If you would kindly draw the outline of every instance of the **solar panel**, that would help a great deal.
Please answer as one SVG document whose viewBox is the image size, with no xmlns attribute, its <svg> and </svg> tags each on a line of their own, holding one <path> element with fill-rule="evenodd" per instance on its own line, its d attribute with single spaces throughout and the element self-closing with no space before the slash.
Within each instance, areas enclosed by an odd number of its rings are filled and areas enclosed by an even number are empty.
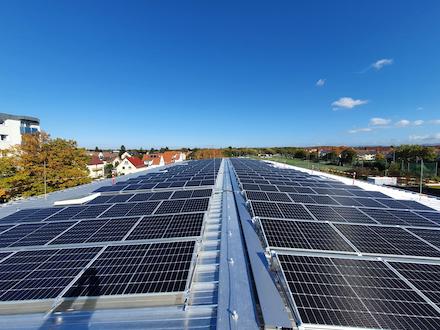
<svg viewBox="0 0 440 330">
<path fill-rule="evenodd" d="M 263 202 L 253 201 L 251 204 L 254 216 L 258 217 L 279 218 L 283 218 L 283 215 L 279 209 L 276 203 Z"/>
<path fill-rule="evenodd" d="M 390 262 L 391 266 L 394 268 L 407 279 L 419 290 L 425 295 L 433 302 L 438 305 L 440 305 L 440 282 L 439 278 L 440 270 L 440 264 L 428 264 L 396 262 Z"/>
<path fill-rule="evenodd" d="M 195 246 L 194 240 L 184 242 L 177 242 L 135 245 L 121 245 L 108 247 L 93 263 L 89 268 L 85 278 L 80 278 L 64 296 L 68 297 L 95 296 L 103 296 L 137 294 L 158 293 L 183 292 L 186 288 Z"/>
<path fill-rule="evenodd" d="M 21 238 L 15 242 L 8 246 L 24 246 L 43 245 L 45 244 L 63 232 L 74 224 L 74 222 L 60 222 L 56 223 L 48 223 L 43 225 L 27 235 Z M 3 241 L 2 236 L 0 236 L 0 240 Z"/>
<path fill-rule="evenodd" d="M 140 202 L 135 204 L 126 215 L 127 216 L 128 216 L 149 215 L 153 213 L 160 203 L 159 201 L 150 201 L 146 202 Z"/>
<path fill-rule="evenodd" d="M 182 212 L 196 212 L 207 211 L 209 202 L 209 198 L 199 198 L 195 199 L 187 199 L 181 211 Z"/>
<path fill-rule="evenodd" d="M 295 304 L 303 324 L 315 324 L 331 326 L 376 328 L 399 329 L 437 329 L 440 321 L 438 312 L 383 263 L 376 261 L 285 255 L 278 256 L 291 296 L 291 300 Z"/>
<path fill-rule="evenodd" d="M 434 245 L 439 248 L 440 248 L 440 230 L 430 229 L 422 229 L 410 228 L 409 230 L 413 233 L 430 243 Z"/>
<path fill-rule="evenodd" d="M 11 301 L 56 298 L 75 277 L 92 259 L 97 254 L 101 248 L 92 247 L 90 248 L 64 249 L 25 251 L 18 252 L 0 263 L 0 301 Z"/>
<path fill-rule="evenodd" d="M 434 222 L 435 223 L 440 224 L 440 212 L 414 212 L 417 214 L 424 217 L 425 218 L 430 220 Z"/>
<path fill-rule="evenodd" d="M 314 200 L 316 204 L 320 204 L 335 205 L 339 205 L 339 203 L 335 201 L 335 200 L 328 196 L 318 195 L 310 195 L 310 197 Z"/>
<path fill-rule="evenodd" d="M 268 192 L 266 193 L 270 201 L 283 202 L 291 203 L 292 202 L 291 200 L 286 193 L 276 192 Z"/>
<path fill-rule="evenodd" d="M 346 222 L 355 223 L 370 223 L 375 224 L 377 223 L 358 209 L 353 207 L 342 207 L 332 206 L 331 208 L 341 216 L 343 217 Z"/>
<path fill-rule="evenodd" d="M 291 193 L 293 194 L 289 194 L 290 198 L 295 202 L 300 203 L 305 203 L 316 204 L 316 201 L 312 199 L 309 195 L 303 194 L 297 194 Z"/>
<path fill-rule="evenodd" d="M 323 250 L 346 251 L 355 252 L 348 243 L 344 241 L 342 237 L 328 224 L 315 222 L 303 222 L 287 220 L 280 220 L 266 219 L 262 218 L 261 222 L 267 242 L 268 246 L 272 247 L 300 249 Z"/>
<path fill-rule="evenodd" d="M 277 203 L 278 206 L 282 213 L 284 218 L 295 219 L 314 220 L 314 218 L 309 214 L 304 206 L 300 204 Z"/>
<path fill-rule="evenodd" d="M 170 200 L 166 201 L 163 201 L 156 211 L 155 210 L 155 214 L 180 213 L 185 203 L 185 200 Z"/>
<path fill-rule="evenodd" d="M 322 221 L 324 221 L 345 222 L 345 220 L 342 216 L 329 206 L 313 205 L 307 205 L 306 207 L 314 216 L 317 220 Z"/>
<path fill-rule="evenodd" d="M 363 253 L 384 254 L 406 255 L 417 256 L 440 257 L 440 252 L 419 239 L 415 237 L 401 228 L 391 227 L 340 224 L 336 224 L 337 229 L 346 237 Z"/>
<path fill-rule="evenodd" d="M 57 221 L 68 220 L 70 219 L 81 212 L 92 206 L 71 206 L 65 208 L 59 212 L 50 217 L 46 218 L 45 221 Z"/>
<path fill-rule="evenodd" d="M 118 204 L 115 204 L 112 206 L 105 212 L 99 216 L 99 218 L 118 217 L 122 217 L 126 215 L 137 203 L 122 203 Z"/>
</svg>

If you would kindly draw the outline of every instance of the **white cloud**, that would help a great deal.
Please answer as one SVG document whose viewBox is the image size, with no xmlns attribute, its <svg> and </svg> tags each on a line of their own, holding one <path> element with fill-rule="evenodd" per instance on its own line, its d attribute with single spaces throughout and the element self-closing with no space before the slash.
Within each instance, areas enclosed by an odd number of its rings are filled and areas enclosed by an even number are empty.
<svg viewBox="0 0 440 330">
<path fill-rule="evenodd" d="M 381 59 L 372 64 L 372 67 L 376 69 L 376 70 L 380 70 L 381 69 L 385 66 L 393 64 L 393 59 Z"/>
<path fill-rule="evenodd" d="M 403 119 L 395 123 L 395 126 L 400 127 L 406 127 L 410 125 L 412 123 L 409 120 Z"/>
<path fill-rule="evenodd" d="M 436 125 L 440 125 L 440 119 L 435 119 L 437 120 L 431 120 L 429 123 Z"/>
<path fill-rule="evenodd" d="M 422 120 L 415 120 L 413 123 L 414 126 L 420 126 L 424 124 L 424 121 Z"/>
<path fill-rule="evenodd" d="M 423 110 L 423 107 L 420 106 L 415 109 L 419 111 Z"/>
<path fill-rule="evenodd" d="M 349 130 L 348 133 L 352 134 L 362 132 L 368 132 L 372 131 L 372 128 L 368 127 L 364 128 L 361 128 Z"/>
<path fill-rule="evenodd" d="M 370 119 L 370 125 L 375 126 L 383 126 L 387 125 L 392 121 L 389 119 L 387 119 L 375 117 Z"/>
<path fill-rule="evenodd" d="M 435 142 L 440 141 L 440 133 L 435 133 L 437 134 L 423 135 L 411 135 L 409 138 L 410 141 L 421 142 Z"/>
<path fill-rule="evenodd" d="M 351 109 L 357 106 L 358 106 L 369 103 L 368 102 L 368 101 L 369 100 L 353 99 L 350 97 L 342 97 L 338 100 L 333 102 L 332 105 L 333 106 L 337 108 L 342 108 Z"/>
<path fill-rule="evenodd" d="M 316 83 L 316 86 L 319 87 L 321 87 L 325 85 L 326 81 L 326 79 L 321 79 L 323 78 L 319 79 Z"/>
</svg>

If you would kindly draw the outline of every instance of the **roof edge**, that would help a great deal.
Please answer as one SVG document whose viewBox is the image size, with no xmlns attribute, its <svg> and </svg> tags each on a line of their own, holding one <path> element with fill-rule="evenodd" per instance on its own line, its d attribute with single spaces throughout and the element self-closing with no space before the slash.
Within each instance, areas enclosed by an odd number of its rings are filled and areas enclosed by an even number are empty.
<svg viewBox="0 0 440 330">
<path fill-rule="evenodd" d="M 40 119 L 35 117 L 29 116 L 17 115 L 2 113 L 0 113 L 0 119 L 7 120 L 5 119 L 20 120 L 26 120 L 30 121 L 35 122 L 39 125 L 40 123 Z"/>
</svg>

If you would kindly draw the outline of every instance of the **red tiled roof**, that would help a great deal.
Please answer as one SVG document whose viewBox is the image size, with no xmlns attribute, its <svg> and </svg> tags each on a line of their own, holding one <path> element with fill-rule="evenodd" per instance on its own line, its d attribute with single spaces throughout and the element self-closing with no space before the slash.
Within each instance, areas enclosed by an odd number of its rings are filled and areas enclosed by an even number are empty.
<svg viewBox="0 0 440 330">
<path fill-rule="evenodd" d="M 145 167 L 145 165 L 143 161 L 143 160 L 140 159 L 136 157 L 126 157 L 127 160 L 137 168 Z"/>
<path fill-rule="evenodd" d="M 88 163 L 88 165 L 100 165 L 104 164 L 103 161 L 100 160 L 98 156 L 94 155 L 95 156 L 92 156 Z"/>
<path fill-rule="evenodd" d="M 179 152 L 173 151 L 165 151 L 162 155 L 164 159 L 164 163 L 166 164 L 170 164 L 174 162 L 179 156 Z"/>
</svg>

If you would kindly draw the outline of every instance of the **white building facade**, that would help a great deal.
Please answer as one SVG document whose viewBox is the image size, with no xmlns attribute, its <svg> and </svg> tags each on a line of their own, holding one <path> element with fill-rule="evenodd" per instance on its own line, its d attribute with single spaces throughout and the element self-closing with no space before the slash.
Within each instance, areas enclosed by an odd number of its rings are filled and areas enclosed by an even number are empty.
<svg viewBox="0 0 440 330">
<path fill-rule="evenodd" d="M 40 122 L 38 118 L 26 116 L 22 116 L 0 113 L 0 150 L 8 149 L 18 144 L 21 144 L 22 139 L 22 135 L 28 133 L 34 133 L 40 130 Z"/>
</svg>

